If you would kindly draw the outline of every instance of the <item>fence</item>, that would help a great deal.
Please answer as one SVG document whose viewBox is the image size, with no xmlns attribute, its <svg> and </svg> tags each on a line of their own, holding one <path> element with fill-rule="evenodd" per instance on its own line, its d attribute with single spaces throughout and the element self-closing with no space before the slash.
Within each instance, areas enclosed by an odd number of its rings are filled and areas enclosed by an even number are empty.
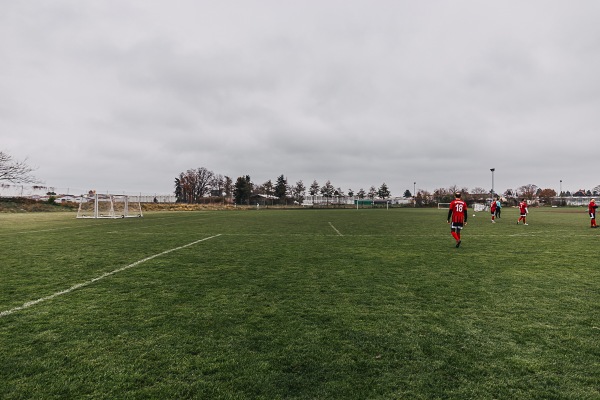
<svg viewBox="0 0 600 400">
<path fill-rule="evenodd" d="M 0 184 L 0 197 L 5 198 L 20 197 L 43 201 L 52 197 L 46 193 L 56 193 L 51 196 L 58 202 L 69 202 L 67 201 L 79 202 L 82 196 L 87 196 L 87 191 L 77 189 L 65 188 L 60 188 L 45 186 L 32 186 L 18 185 Z M 101 194 L 127 195 L 132 202 L 149 203 L 155 202 L 160 203 L 176 203 L 176 196 L 169 194 L 143 194 L 139 193 L 111 192 L 97 192 Z M 74 192 L 78 194 L 71 194 Z"/>
</svg>

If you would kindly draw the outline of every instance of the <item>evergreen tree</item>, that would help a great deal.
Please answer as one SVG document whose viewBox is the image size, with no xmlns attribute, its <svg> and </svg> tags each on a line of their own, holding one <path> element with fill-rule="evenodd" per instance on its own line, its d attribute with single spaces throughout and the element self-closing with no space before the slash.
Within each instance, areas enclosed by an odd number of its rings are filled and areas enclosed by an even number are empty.
<svg viewBox="0 0 600 400">
<path fill-rule="evenodd" d="M 297 201 L 301 205 L 304 199 L 306 189 L 304 185 L 302 179 L 295 183 L 297 184 L 292 188 L 292 194 L 296 202 Z"/>
<path fill-rule="evenodd" d="M 233 182 L 231 178 L 227 176 L 225 176 L 224 179 L 224 187 L 225 195 L 227 198 L 231 198 L 233 190 Z"/>
<path fill-rule="evenodd" d="M 318 182 L 315 180 L 314 180 L 310 187 L 309 192 L 310 195 L 312 196 L 316 196 L 319 192 L 320 187 L 319 186 Z"/>
<path fill-rule="evenodd" d="M 377 192 L 378 197 L 382 199 L 386 199 L 390 197 L 391 195 L 391 194 L 386 184 L 387 183 L 383 183 Z"/>
<path fill-rule="evenodd" d="M 174 191 L 176 202 L 178 203 L 185 202 L 182 186 L 181 181 L 179 178 L 175 178 L 175 193 Z"/>
<path fill-rule="evenodd" d="M 328 180 L 322 188 L 321 186 L 320 193 L 325 197 L 332 197 L 334 193 L 335 190 L 333 186 L 329 180 Z"/>
<path fill-rule="evenodd" d="M 376 194 L 377 194 L 376 190 L 374 186 L 371 186 L 368 193 L 368 197 L 371 199 L 374 199 Z"/>
<path fill-rule="evenodd" d="M 238 177 L 235 184 L 234 189 L 234 199 L 236 204 L 242 204 L 246 203 L 249 204 L 252 191 L 252 185 L 249 174 L 244 177 Z"/>
<path fill-rule="evenodd" d="M 277 178 L 277 180 L 274 191 L 275 196 L 279 198 L 281 200 L 279 201 L 284 201 L 287 195 L 287 181 L 284 176 L 285 175 L 282 175 Z"/>
</svg>

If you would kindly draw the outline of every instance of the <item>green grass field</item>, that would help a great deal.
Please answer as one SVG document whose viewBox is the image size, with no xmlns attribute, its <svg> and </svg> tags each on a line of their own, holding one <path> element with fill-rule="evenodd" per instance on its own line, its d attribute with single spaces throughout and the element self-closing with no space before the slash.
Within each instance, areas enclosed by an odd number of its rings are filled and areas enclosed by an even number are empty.
<svg viewBox="0 0 600 400">
<path fill-rule="evenodd" d="M 600 230 L 591 229 L 584 209 L 532 209 L 528 218 L 529 226 L 516 225 L 517 210 L 505 208 L 499 223 L 491 224 L 487 213 L 470 213 L 461 248 L 455 249 L 443 209 L 280 210 L 149 213 L 143 218 L 109 220 L 75 219 L 74 213 L 0 214 L 0 399 L 94 398 L 137 399 L 600 399 Z"/>
</svg>

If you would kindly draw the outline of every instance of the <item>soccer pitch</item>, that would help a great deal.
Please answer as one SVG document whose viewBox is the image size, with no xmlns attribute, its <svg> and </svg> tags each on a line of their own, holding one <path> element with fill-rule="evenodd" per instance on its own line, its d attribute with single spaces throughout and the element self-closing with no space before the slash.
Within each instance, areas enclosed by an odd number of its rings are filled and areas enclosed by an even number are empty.
<svg viewBox="0 0 600 400">
<path fill-rule="evenodd" d="M 517 209 L 504 209 L 498 223 L 491 224 L 488 212 L 470 213 L 461 248 L 455 248 L 444 209 L 276 210 L 146 213 L 144 218 L 108 220 L 76 219 L 74 213 L 0 214 L 0 397 L 4 399 L 40 398 L 221 399 L 600 399 L 600 266 L 598 262 L 600 230 L 590 229 L 585 209 L 532 209 L 528 218 L 529 226 L 516 225 Z"/>
</svg>

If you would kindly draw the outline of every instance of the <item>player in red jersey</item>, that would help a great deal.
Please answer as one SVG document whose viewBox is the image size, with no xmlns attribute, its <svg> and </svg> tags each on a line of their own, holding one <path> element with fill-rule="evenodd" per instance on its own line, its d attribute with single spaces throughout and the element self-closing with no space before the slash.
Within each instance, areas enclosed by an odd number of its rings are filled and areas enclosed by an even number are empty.
<svg viewBox="0 0 600 400">
<path fill-rule="evenodd" d="M 497 205 L 496 201 L 492 199 L 490 206 L 491 218 L 491 222 L 494 223 L 495 223 L 495 219 L 497 210 Z"/>
<path fill-rule="evenodd" d="M 520 216 L 517 222 L 518 225 L 520 221 L 524 221 L 523 222 L 524 225 L 528 225 L 526 222 L 526 217 L 528 213 L 528 209 L 526 200 L 524 199 L 523 198 L 521 202 L 519 205 L 520 212 Z"/>
<path fill-rule="evenodd" d="M 591 228 L 596 228 L 596 223 L 595 218 L 596 210 L 598 207 L 595 203 L 595 199 L 591 199 L 589 204 L 588 206 L 588 210 L 591 220 Z"/>
<path fill-rule="evenodd" d="M 451 234 L 456 241 L 456 247 L 458 248 L 461 243 L 461 231 L 467 223 L 467 218 L 468 214 L 467 205 L 461 198 L 461 193 L 455 193 L 455 199 L 450 203 L 447 221 L 451 226 Z"/>
</svg>

